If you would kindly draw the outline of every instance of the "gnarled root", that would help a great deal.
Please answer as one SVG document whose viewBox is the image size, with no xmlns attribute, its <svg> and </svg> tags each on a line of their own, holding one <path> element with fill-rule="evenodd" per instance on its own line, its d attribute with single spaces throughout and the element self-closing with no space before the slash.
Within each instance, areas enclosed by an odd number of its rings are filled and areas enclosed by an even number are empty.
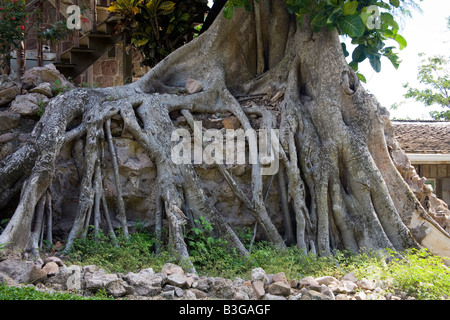
<svg viewBox="0 0 450 320">
<path fill-rule="evenodd" d="M 257 141 L 254 129 L 267 130 L 277 129 L 279 138 L 266 139 L 266 145 L 279 148 L 272 158 L 256 153 L 255 163 L 251 164 L 250 193 L 245 191 L 224 163 L 215 164 L 236 197 L 251 215 L 266 239 L 281 248 L 294 242 L 300 251 L 327 255 L 338 249 L 361 250 L 404 249 L 430 243 L 430 251 L 449 256 L 450 236 L 428 221 L 427 214 L 396 170 L 389 157 L 384 136 L 385 118 L 381 107 L 359 84 L 344 58 L 337 34 L 325 31 L 313 35 L 306 24 L 300 29 L 293 18 L 286 11 L 282 0 L 260 0 L 254 15 L 237 9 L 233 19 L 245 22 L 239 25 L 220 16 L 207 32 L 173 53 L 137 82 L 123 87 L 91 90 L 75 90 L 51 99 L 44 115 L 34 129 L 30 142 L 6 159 L 0 168 L 0 206 L 8 202 L 23 181 L 20 200 L 15 212 L 0 238 L 0 243 L 7 243 L 12 247 L 27 248 L 36 253 L 36 240 L 42 232 L 43 207 L 50 201 L 46 195 L 54 177 L 56 158 L 65 144 L 73 143 L 73 150 L 83 150 L 83 156 L 73 152 L 80 173 L 78 209 L 66 245 L 66 251 L 90 224 L 90 214 L 94 219 L 94 232 L 98 231 L 103 213 L 110 235 L 115 237 L 104 193 L 104 154 L 108 152 L 112 160 L 118 217 L 124 234 L 128 236 L 127 209 L 123 199 L 119 167 L 109 120 L 114 116 L 122 121 L 124 128 L 145 151 L 156 166 L 157 193 L 156 198 L 155 232 L 158 239 L 162 240 L 162 226 L 164 218 L 169 226 L 169 244 L 190 271 L 195 272 L 184 237 L 186 225 L 202 216 L 211 222 L 216 233 L 243 255 L 248 252 L 222 214 L 210 202 L 196 172 L 196 163 L 177 165 L 172 160 L 172 134 L 177 129 L 169 117 L 172 112 L 182 112 L 195 135 L 195 114 L 229 113 L 236 117 L 242 129 L 247 132 L 248 149 L 254 148 L 253 142 Z M 266 204 L 267 194 L 274 174 L 278 175 L 280 210 L 269 214 Z M 267 165 L 279 160 L 281 168 L 277 173 L 273 173 L 265 193 L 262 175 L 267 173 Z M 203 84 L 203 90 L 187 95 L 183 87 L 189 77 Z M 282 217 L 283 223 L 276 225 L 272 216 Z M 421 229 L 411 233 L 411 226 L 417 229 L 419 224 Z M 431 239 L 442 239 L 438 246 Z"/>
</svg>

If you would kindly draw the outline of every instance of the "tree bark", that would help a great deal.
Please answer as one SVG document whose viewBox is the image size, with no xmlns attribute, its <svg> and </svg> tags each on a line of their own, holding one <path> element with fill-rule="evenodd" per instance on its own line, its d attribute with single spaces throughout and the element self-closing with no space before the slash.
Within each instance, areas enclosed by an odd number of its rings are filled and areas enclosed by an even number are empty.
<svg viewBox="0 0 450 320">
<path fill-rule="evenodd" d="M 94 207 L 98 211 L 100 198 L 99 181 L 92 183 L 98 157 L 99 141 L 105 127 L 115 175 L 120 216 L 124 230 L 126 226 L 126 209 L 120 202 L 120 175 L 108 119 L 119 114 L 126 129 L 144 149 L 156 166 L 158 189 L 155 231 L 159 234 L 163 211 L 169 227 L 169 245 L 191 271 L 195 271 L 189 259 L 189 250 L 183 238 L 189 215 L 208 218 L 218 234 L 245 256 L 248 252 L 220 212 L 210 203 L 195 171 L 196 164 L 176 165 L 171 160 L 171 134 L 176 128 L 170 118 L 170 112 L 181 111 L 192 124 L 194 114 L 232 113 L 244 130 L 253 129 L 248 115 L 255 114 L 261 118 L 260 129 L 279 129 L 279 157 L 282 168 L 278 178 L 281 198 L 279 213 L 285 221 L 285 239 L 270 217 L 264 201 L 262 172 L 266 170 L 265 159 L 259 158 L 251 167 L 251 193 L 247 196 L 224 165 L 218 164 L 218 168 L 239 200 L 249 211 L 266 239 L 282 248 L 294 241 L 299 251 L 330 255 L 336 250 L 347 249 L 352 251 L 393 249 L 399 251 L 413 247 L 427 246 L 433 254 L 450 256 L 450 237 L 426 212 L 398 171 L 388 151 L 386 132 L 390 126 L 387 111 L 361 86 L 357 77 L 345 60 L 337 33 L 324 30 L 313 34 L 306 18 L 301 26 L 287 11 L 283 0 L 261 0 L 253 2 L 254 9 L 251 13 L 239 8 L 231 20 L 225 19 L 221 13 L 207 31 L 163 60 L 140 80 L 122 87 L 90 90 L 74 90 L 50 101 L 49 108 L 34 130 L 32 140 L 9 158 L 0 169 L 0 192 L 7 192 L 21 177 L 26 177 L 19 204 L 9 224 L 0 237 L 0 243 L 8 242 L 13 247 L 24 247 L 23 234 L 27 240 L 36 205 L 51 183 L 56 157 L 64 144 L 86 135 L 84 160 L 77 215 L 66 246 L 68 250 L 83 227 L 88 209 Z M 202 91 L 191 94 L 185 93 L 185 83 L 190 78 L 199 81 L 203 87 Z M 67 125 L 77 116 L 83 119 L 78 127 L 66 132 Z M 255 107 L 244 106 L 238 97 L 253 98 Z M 277 106 L 269 108 L 267 101 Z"/>
</svg>

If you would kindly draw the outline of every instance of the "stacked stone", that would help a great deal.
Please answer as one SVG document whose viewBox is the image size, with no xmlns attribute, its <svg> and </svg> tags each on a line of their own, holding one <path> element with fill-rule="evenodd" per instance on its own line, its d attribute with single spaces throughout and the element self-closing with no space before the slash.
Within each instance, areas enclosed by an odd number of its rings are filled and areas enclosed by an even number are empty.
<svg viewBox="0 0 450 320">
<path fill-rule="evenodd" d="M 104 270 L 94 265 L 82 266 L 72 265 L 68 267 L 58 257 L 49 257 L 44 260 L 39 259 L 34 262 L 26 261 L 16 258 L 11 258 L 0 262 L 0 282 L 12 286 L 18 286 L 22 284 L 33 284 L 37 289 L 47 291 L 65 291 L 74 292 L 86 295 L 94 295 L 101 291 L 114 298 L 134 300 L 195 300 L 209 299 L 244 300 L 408 300 L 415 299 L 402 292 L 394 294 L 385 291 L 390 282 L 370 280 L 363 278 L 357 279 L 353 273 L 348 274 L 340 279 L 330 276 L 316 278 L 309 276 L 298 280 L 292 279 L 288 281 L 284 273 L 268 274 L 261 268 L 252 269 L 250 281 L 239 278 L 233 280 L 216 277 L 199 276 L 194 274 L 186 273 L 181 267 L 171 263 L 165 264 L 159 273 L 150 268 L 141 270 L 136 273 L 130 272 L 126 274 L 116 273 L 108 273 Z"/>
</svg>

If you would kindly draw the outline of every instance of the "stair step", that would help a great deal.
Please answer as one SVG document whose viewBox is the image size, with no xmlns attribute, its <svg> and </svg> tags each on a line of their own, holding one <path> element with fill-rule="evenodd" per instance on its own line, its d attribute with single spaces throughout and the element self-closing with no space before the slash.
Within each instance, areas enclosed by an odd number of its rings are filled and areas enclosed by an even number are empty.
<svg viewBox="0 0 450 320">
<path fill-rule="evenodd" d="M 86 53 L 95 52 L 96 50 L 95 48 L 79 47 L 74 47 L 69 50 L 72 52 L 81 52 Z"/>
<path fill-rule="evenodd" d="M 111 34 L 96 32 L 98 33 L 90 33 L 89 32 L 88 37 L 97 38 L 110 38 L 111 36 Z"/>
<path fill-rule="evenodd" d="M 74 64 L 68 63 L 59 62 L 55 62 L 54 65 L 57 68 L 73 68 L 77 65 Z"/>
</svg>

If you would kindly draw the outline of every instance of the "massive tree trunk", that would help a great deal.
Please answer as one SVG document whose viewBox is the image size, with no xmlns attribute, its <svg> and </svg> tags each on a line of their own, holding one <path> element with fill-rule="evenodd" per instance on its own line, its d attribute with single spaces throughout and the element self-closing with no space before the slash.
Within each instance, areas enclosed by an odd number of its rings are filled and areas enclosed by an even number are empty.
<svg viewBox="0 0 450 320">
<path fill-rule="evenodd" d="M 113 159 L 115 154 L 109 130 L 109 119 L 120 117 L 126 129 L 147 152 L 156 165 L 158 187 L 156 220 L 160 222 L 163 212 L 169 224 L 170 244 L 182 259 L 189 259 L 188 250 L 183 238 L 185 225 L 195 217 L 203 216 L 211 222 L 217 233 L 244 255 L 248 252 L 224 217 L 209 201 L 194 169 L 195 164 L 177 165 L 171 161 L 171 134 L 176 128 L 168 115 L 175 111 L 181 112 L 192 127 L 198 114 L 231 113 L 238 119 L 242 129 L 279 129 L 279 158 L 281 168 L 277 174 L 280 197 L 280 214 L 284 219 L 284 229 L 277 228 L 266 211 L 262 172 L 266 169 L 263 158 L 251 165 L 251 196 L 245 194 L 225 164 L 217 164 L 217 168 L 261 229 L 266 239 L 281 247 L 294 242 L 300 251 L 328 255 L 336 249 L 347 249 L 352 251 L 392 249 L 400 251 L 408 248 L 424 246 L 440 256 L 450 256 L 450 237 L 427 213 L 406 183 L 390 157 L 385 131 L 390 126 L 386 110 L 361 86 L 357 77 L 345 60 L 337 33 L 326 31 L 312 33 L 305 19 L 301 28 L 293 16 L 287 13 L 283 0 L 261 0 L 255 3 L 252 12 L 237 10 L 230 21 L 221 14 L 206 32 L 169 56 L 138 81 L 122 87 L 90 90 L 78 89 L 59 96 L 50 101 L 45 113 L 35 128 L 30 142 L 8 158 L 0 169 L 0 192 L 9 195 L 19 182 L 24 180 L 17 209 L 0 237 L 0 242 L 36 252 L 33 232 L 43 225 L 41 212 L 55 171 L 55 160 L 63 146 L 83 139 L 84 151 L 78 209 L 66 246 L 70 248 L 75 238 L 80 235 L 91 212 L 98 216 L 99 204 L 102 194 L 99 165 L 103 163 L 104 146 L 108 146 Z M 117 200 L 123 230 L 127 231 L 126 210 L 121 199 L 118 167 L 113 165 L 117 184 Z M 187 79 L 195 79 L 203 85 L 203 91 L 189 94 L 184 90 Z M 250 121 L 250 114 L 261 118 L 259 126 Z"/>
</svg>

